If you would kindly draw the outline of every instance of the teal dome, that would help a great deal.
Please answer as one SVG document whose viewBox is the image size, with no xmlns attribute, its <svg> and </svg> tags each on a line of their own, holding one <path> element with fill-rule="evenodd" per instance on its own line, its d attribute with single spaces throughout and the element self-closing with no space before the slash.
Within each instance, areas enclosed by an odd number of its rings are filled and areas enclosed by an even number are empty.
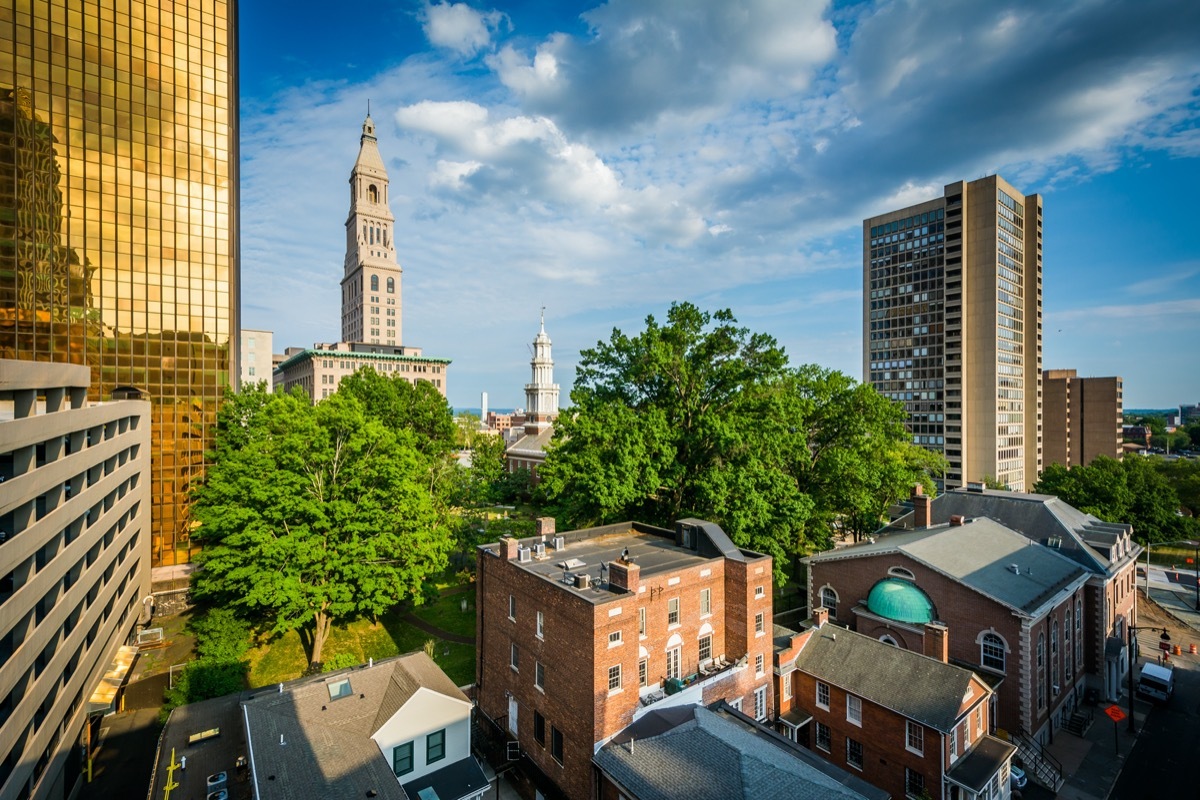
<svg viewBox="0 0 1200 800">
<path fill-rule="evenodd" d="M 931 622 L 935 618 L 933 605 L 928 596 L 919 588 L 909 581 L 897 578 L 886 578 L 876 583 L 869 593 L 867 604 L 869 611 L 878 616 L 902 623 L 923 624 Z"/>
</svg>

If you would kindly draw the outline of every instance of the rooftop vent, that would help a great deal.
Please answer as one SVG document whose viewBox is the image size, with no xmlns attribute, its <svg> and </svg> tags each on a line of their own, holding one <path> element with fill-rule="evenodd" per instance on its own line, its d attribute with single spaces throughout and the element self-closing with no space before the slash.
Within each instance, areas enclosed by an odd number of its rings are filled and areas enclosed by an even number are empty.
<svg viewBox="0 0 1200 800">
<path fill-rule="evenodd" d="M 1062 537 L 1055 536 L 1049 538 L 1047 542 L 1047 546 L 1056 549 L 1060 549 L 1062 545 Z"/>
<path fill-rule="evenodd" d="M 518 550 L 518 561 L 522 563 L 529 563 L 532 559 L 532 550 L 527 547 L 520 547 Z"/>
<path fill-rule="evenodd" d="M 967 486 L 968 492 L 983 493 L 985 490 L 985 484 L 982 482 L 968 482 Z"/>
<path fill-rule="evenodd" d="M 543 543 L 536 543 L 534 551 L 535 557 L 539 559 L 543 559 L 547 557 L 546 552 L 546 545 Z"/>
<path fill-rule="evenodd" d="M 1010 564 L 1008 568 L 1013 574 L 1020 575 L 1020 569 L 1019 565 L 1015 564 Z"/>
<path fill-rule="evenodd" d="M 579 573 L 574 576 L 575 587 L 579 589 L 587 589 L 591 587 L 591 576 L 586 573 Z"/>
<path fill-rule="evenodd" d="M 558 551 L 562 551 L 565 547 L 565 537 L 561 536 L 557 536 L 552 539 L 553 547 Z"/>
</svg>

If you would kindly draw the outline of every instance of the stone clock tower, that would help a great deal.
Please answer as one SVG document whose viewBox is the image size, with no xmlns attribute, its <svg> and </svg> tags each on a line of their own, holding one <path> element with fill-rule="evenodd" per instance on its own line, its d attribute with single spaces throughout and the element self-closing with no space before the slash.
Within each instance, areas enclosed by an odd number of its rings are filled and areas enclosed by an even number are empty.
<svg viewBox="0 0 1200 800">
<path fill-rule="evenodd" d="M 378 149 L 373 120 L 368 114 L 362 126 L 359 153 L 350 176 L 350 209 L 346 224 L 347 239 L 342 288 L 342 341 L 397 346 L 402 345 L 401 324 L 402 317 L 401 288 L 402 271 L 397 262 L 394 240 L 394 218 L 388 207 L 388 179 L 386 169 Z"/>
</svg>

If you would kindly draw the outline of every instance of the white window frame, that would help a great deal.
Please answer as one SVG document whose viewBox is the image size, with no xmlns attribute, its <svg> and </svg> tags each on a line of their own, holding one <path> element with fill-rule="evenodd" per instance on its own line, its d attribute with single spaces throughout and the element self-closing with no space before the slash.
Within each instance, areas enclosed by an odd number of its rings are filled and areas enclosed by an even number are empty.
<svg viewBox="0 0 1200 800">
<path fill-rule="evenodd" d="M 849 737 L 846 737 L 846 764 L 850 767 L 862 771 L 865 760 L 865 750 L 862 743 Z M 852 745 L 857 745 L 858 759 L 857 763 L 851 760 Z"/>
<path fill-rule="evenodd" d="M 639 627 L 638 630 L 640 639 L 645 639 L 647 636 L 646 613 L 646 608 L 641 606 L 638 610 L 638 623 Z"/>
<path fill-rule="evenodd" d="M 862 702 L 860 697 L 848 693 L 846 696 L 846 718 L 849 723 L 862 727 Z"/>
<path fill-rule="evenodd" d="M 754 690 L 754 703 L 755 719 L 760 722 L 766 721 L 767 715 L 767 686 L 760 686 Z"/>
<path fill-rule="evenodd" d="M 761 585 L 755 586 L 755 595 L 754 595 L 756 599 L 761 598 L 765 596 L 765 587 Z"/>
<path fill-rule="evenodd" d="M 534 680 L 535 688 L 544 692 L 545 665 L 539 661 L 535 661 L 535 673 Z"/>
<path fill-rule="evenodd" d="M 911 720 L 906 720 L 905 749 L 919 756 L 924 756 L 924 747 L 923 743 L 924 735 L 924 729 L 922 725 Z"/>
<path fill-rule="evenodd" d="M 544 639 L 544 615 L 542 611 L 537 611 L 536 616 L 536 637 L 539 639 Z"/>
<path fill-rule="evenodd" d="M 623 690 L 623 677 L 621 664 L 617 664 L 609 667 L 608 672 L 608 677 L 609 695 L 617 694 Z"/>
<path fill-rule="evenodd" d="M 765 635 L 765 612 L 758 612 L 755 617 L 755 633 L 756 637 Z"/>
<path fill-rule="evenodd" d="M 1004 673 L 1007 667 L 1006 648 L 1003 638 L 993 631 L 985 631 L 980 638 L 980 665 L 986 668 Z M 1000 667 L 988 663 L 989 658 L 994 661 L 997 659 L 997 648 Z"/>
<path fill-rule="evenodd" d="M 508 620 L 515 622 L 516 606 L 515 596 L 510 593 L 508 603 Z"/>
<path fill-rule="evenodd" d="M 830 710 L 830 689 L 829 685 L 819 681 L 816 682 L 815 700 L 816 706 L 821 709 L 826 711 Z M 821 698 L 824 694 L 824 699 Z"/>
<path fill-rule="evenodd" d="M 623 643 L 622 631 L 618 629 L 609 633 L 608 638 L 608 647 L 611 648 L 619 646 Z"/>
<path fill-rule="evenodd" d="M 784 700 L 791 700 L 793 697 L 793 673 L 789 673 L 781 677 L 782 691 Z"/>
<path fill-rule="evenodd" d="M 755 657 L 755 670 L 756 676 L 762 676 L 764 673 L 764 654 L 757 654 Z"/>
<path fill-rule="evenodd" d="M 698 643 L 698 658 L 700 662 L 711 661 L 712 657 L 712 634 L 707 634 L 700 637 Z M 706 656 L 705 651 L 706 648 L 708 652 Z"/>
<path fill-rule="evenodd" d="M 711 588 L 705 588 L 700 590 L 700 614 L 702 618 L 706 617 L 711 615 Z"/>
<path fill-rule="evenodd" d="M 519 672 L 519 646 L 514 642 L 510 642 L 510 668 L 515 672 Z"/>
<path fill-rule="evenodd" d="M 674 627 L 680 625 L 679 597 L 668 599 L 668 628 Z"/>
</svg>

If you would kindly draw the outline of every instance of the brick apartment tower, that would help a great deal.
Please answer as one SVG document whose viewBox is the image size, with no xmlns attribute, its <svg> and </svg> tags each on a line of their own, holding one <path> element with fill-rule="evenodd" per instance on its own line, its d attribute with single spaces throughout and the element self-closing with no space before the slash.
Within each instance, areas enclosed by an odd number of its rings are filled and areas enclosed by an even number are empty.
<svg viewBox="0 0 1200 800">
<path fill-rule="evenodd" d="M 477 701 L 493 741 L 517 743 L 522 774 L 546 797 L 591 798 L 594 751 L 643 714 L 672 706 L 725 700 L 762 721 L 772 717 L 772 558 L 735 547 L 719 526 L 698 520 L 680 520 L 673 531 L 631 522 L 555 535 L 552 518 L 539 521 L 539 535 L 525 540 L 508 539 L 479 548 L 477 587 Z"/>
<path fill-rule="evenodd" d="M 1018 491 L 1028 490 L 1041 470 L 1042 286 L 1042 196 L 1023 194 L 997 175 L 973 181 L 948 184 L 942 197 L 863 220 L 864 379 L 886 396 L 904 403 L 915 444 L 946 454 L 950 468 L 940 482 L 950 489 L 990 476 Z"/>
<path fill-rule="evenodd" d="M 1123 380 L 1119 377 L 1078 378 L 1075 370 L 1046 370 L 1043 374 L 1044 407 L 1043 458 L 1045 464 L 1058 464 L 1068 467 L 1090 464 L 1099 455 L 1115 458 L 1123 457 Z"/>
</svg>

